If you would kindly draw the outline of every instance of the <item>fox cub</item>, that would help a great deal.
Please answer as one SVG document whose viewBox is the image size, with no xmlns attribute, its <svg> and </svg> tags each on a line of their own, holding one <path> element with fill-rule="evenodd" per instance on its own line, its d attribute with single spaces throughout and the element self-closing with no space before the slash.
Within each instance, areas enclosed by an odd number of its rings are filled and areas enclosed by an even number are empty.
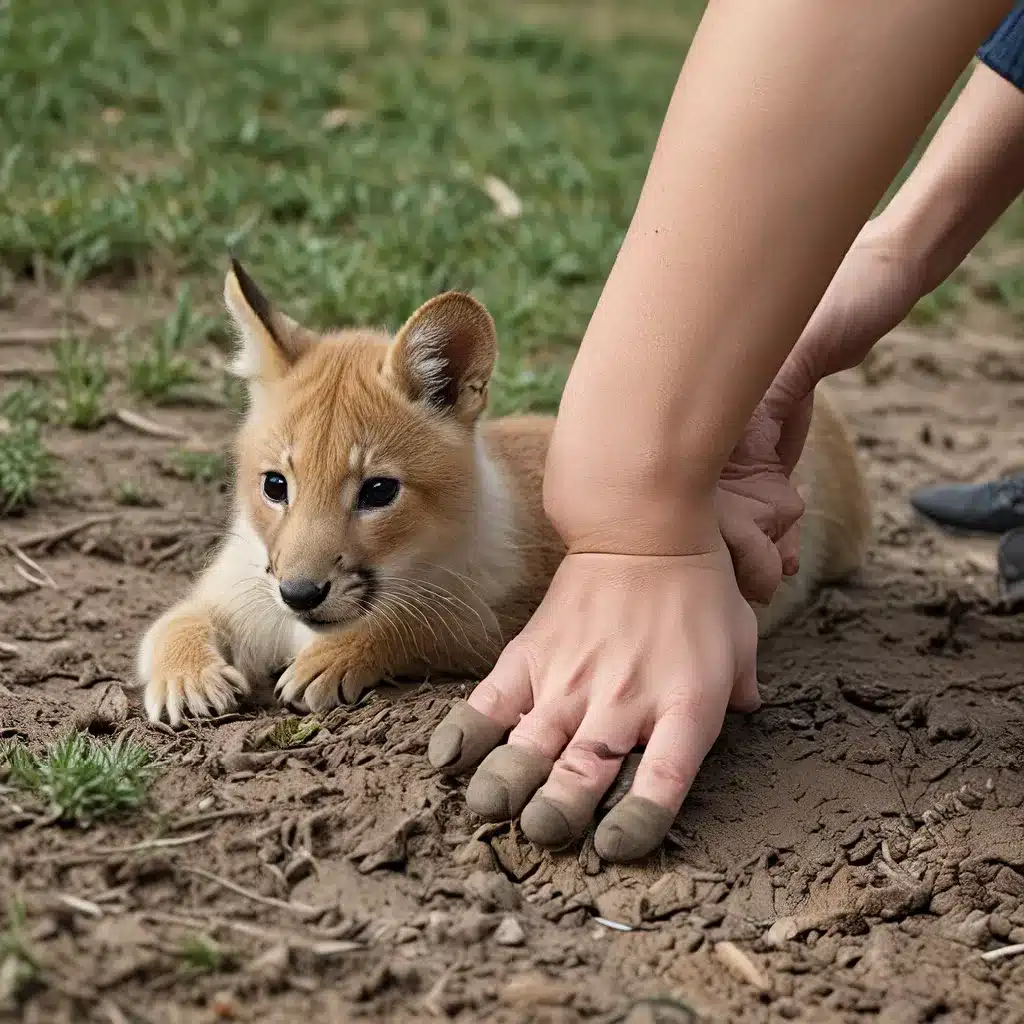
<svg viewBox="0 0 1024 1024">
<path fill-rule="evenodd" d="M 539 603 L 564 551 L 542 510 L 542 475 L 553 418 L 537 416 L 482 420 L 497 349 L 493 320 L 477 301 L 460 293 L 439 294 L 415 312 L 394 338 L 376 330 L 350 329 L 318 335 L 273 308 L 242 267 L 234 261 L 225 281 L 225 302 L 240 339 L 235 370 L 248 383 L 250 407 L 237 435 L 234 519 L 215 557 L 187 596 L 152 624 L 139 647 L 138 673 L 150 719 L 222 714 L 253 687 L 275 683 L 279 699 L 316 711 L 356 699 L 382 679 L 428 674 L 485 675 L 508 639 L 521 629 Z M 802 521 L 801 569 L 758 614 L 762 636 L 802 606 L 819 583 L 840 579 L 859 567 L 869 528 L 869 508 L 854 452 L 827 402 L 819 397 L 799 472 L 808 509 Z"/>
</svg>

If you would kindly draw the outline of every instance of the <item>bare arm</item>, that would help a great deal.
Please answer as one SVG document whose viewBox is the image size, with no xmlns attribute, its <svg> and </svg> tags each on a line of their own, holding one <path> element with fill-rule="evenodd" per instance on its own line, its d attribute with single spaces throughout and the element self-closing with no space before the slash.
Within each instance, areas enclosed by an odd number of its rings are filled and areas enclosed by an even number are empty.
<svg viewBox="0 0 1024 1024">
<path fill-rule="evenodd" d="M 987 231 L 1024 188 L 1024 92 L 985 65 L 979 63 L 915 169 L 891 202 L 873 223 L 877 232 L 886 235 L 922 268 L 922 295 L 932 291 L 955 270 Z"/>
<path fill-rule="evenodd" d="M 1013 6 L 1003 0 L 863 0 L 855 4 L 809 0 L 711 0 L 675 90 L 632 224 L 580 348 L 562 403 L 544 484 L 547 509 L 573 550 L 678 555 L 709 550 L 720 544 L 710 496 L 730 452 L 835 272 L 846 250 L 979 43 Z"/>
</svg>

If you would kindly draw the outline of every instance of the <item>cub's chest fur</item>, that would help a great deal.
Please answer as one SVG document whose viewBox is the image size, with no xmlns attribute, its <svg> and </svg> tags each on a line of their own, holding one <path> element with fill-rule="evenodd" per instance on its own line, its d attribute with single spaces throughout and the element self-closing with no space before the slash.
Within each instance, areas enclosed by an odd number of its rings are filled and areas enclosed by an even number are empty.
<svg viewBox="0 0 1024 1024">
<path fill-rule="evenodd" d="M 448 673 L 471 677 L 484 674 L 540 603 L 564 550 L 542 511 L 542 478 L 553 418 L 538 416 L 482 419 L 497 352 L 493 320 L 479 302 L 456 292 L 435 297 L 417 310 L 395 336 L 367 329 L 317 334 L 275 310 L 242 268 L 234 263 L 225 283 L 225 301 L 239 337 L 236 371 L 246 382 L 251 403 L 236 440 L 237 467 L 233 519 L 212 562 L 185 596 L 151 625 L 139 648 L 138 673 L 151 719 L 222 713 L 284 667 L 276 686 L 279 698 L 315 711 L 358 698 L 365 689 L 388 677 Z M 819 401 L 801 468 L 806 496 L 801 571 L 759 616 L 764 633 L 800 606 L 818 583 L 856 568 L 867 533 L 867 505 L 852 448 L 827 404 Z"/>
</svg>

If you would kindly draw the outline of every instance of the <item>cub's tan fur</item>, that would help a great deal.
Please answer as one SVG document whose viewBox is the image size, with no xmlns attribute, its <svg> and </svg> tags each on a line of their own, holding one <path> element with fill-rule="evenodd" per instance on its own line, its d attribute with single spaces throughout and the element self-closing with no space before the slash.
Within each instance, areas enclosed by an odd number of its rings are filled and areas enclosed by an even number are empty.
<svg viewBox="0 0 1024 1024">
<path fill-rule="evenodd" d="M 225 283 L 225 300 L 240 337 L 236 371 L 249 382 L 250 408 L 237 437 L 237 479 L 233 522 L 216 556 L 188 596 L 153 623 L 140 646 L 138 670 L 150 718 L 223 713 L 243 694 L 281 674 L 277 686 L 281 699 L 316 711 L 349 700 L 385 678 L 433 673 L 476 676 L 487 672 L 505 642 L 523 626 L 541 599 L 564 551 L 542 510 L 542 472 L 553 419 L 539 416 L 481 420 L 497 352 L 493 321 L 479 302 L 455 292 L 438 296 L 417 310 L 394 339 L 379 331 L 353 329 L 318 335 L 273 310 L 243 269 L 234 263 Z M 758 615 L 762 636 L 804 605 L 817 584 L 841 579 L 859 566 L 869 530 L 869 508 L 854 452 L 826 399 L 820 395 L 799 473 L 808 508 L 802 521 L 801 570 Z M 281 600 L 280 581 L 331 583 L 325 600 L 307 611 L 293 612 Z M 372 503 L 391 486 L 398 481 L 397 497 L 383 508 Z M 263 487 L 279 497 L 283 481 L 267 473 L 283 476 L 288 502 L 267 499 Z"/>
</svg>

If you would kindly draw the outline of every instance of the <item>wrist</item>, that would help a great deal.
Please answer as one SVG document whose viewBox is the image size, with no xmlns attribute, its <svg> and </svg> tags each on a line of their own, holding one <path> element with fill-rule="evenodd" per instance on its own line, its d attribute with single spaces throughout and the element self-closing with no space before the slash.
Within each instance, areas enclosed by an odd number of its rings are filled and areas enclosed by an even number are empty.
<svg viewBox="0 0 1024 1024">
<path fill-rule="evenodd" d="M 674 451 L 675 446 L 645 446 L 646 455 L 634 459 L 619 437 L 609 445 L 590 434 L 584 443 L 573 443 L 572 430 L 560 435 L 557 427 L 545 468 L 543 491 L 544 511 L 570 552 L 658 555 L 692 555 L 716 551 L 724 547 L 717 520 L 714 483 L 707 485 L 679 471 L 680 461 L 669 466 L 666 459 L 651 456 L 654 451 Z M 617 457 L 609 457 L 613 448 Z"/>
</svg>

